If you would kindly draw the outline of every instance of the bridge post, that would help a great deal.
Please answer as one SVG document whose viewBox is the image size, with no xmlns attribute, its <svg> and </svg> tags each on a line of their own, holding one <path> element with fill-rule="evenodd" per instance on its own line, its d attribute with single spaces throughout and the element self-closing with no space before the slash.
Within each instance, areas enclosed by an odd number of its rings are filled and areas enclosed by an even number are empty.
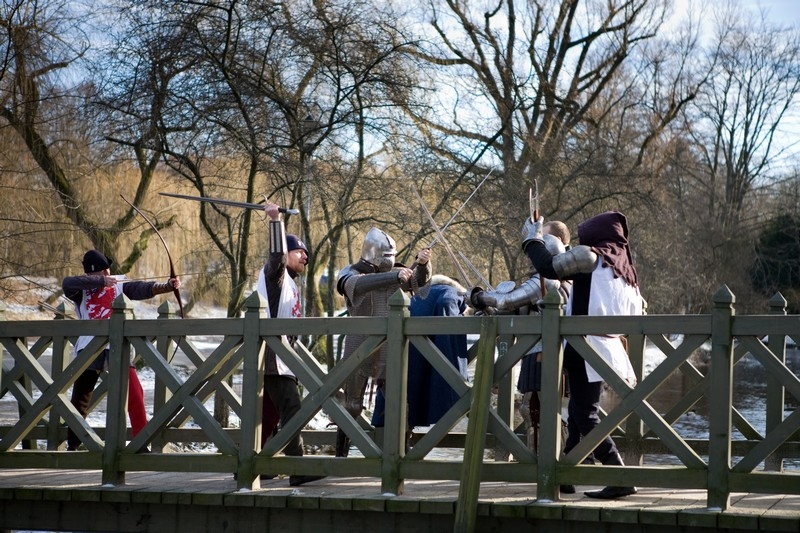
<svg viewBox="0 0 800 533">
<path fill-rule="evenodd" d="M 513 382 L 513 372 L 509 371 L 502 376 L 498 381 L 497 386 L 497 412 L 498 416 L 505 424 L 514 430 L 515 414 L 515 397 L 516 383 Z M 498 336 L 496 345 L 497 347 L 497 359 L 503 358 L 513 343 L 514 339 L 512 335 L 504 334 Z M 495 461 L 508 461 L 510 452 L 498 442 L 495 448 Z M 524 440 L 527 442 L 527 433 Z"/>
<path fill-rule="evenodd" d="M 772 373 L 768 371 L 766 379 L 767 383 L 766 404 L 766 419 L 765 428 L 767 435 L 784 420 L 785 398 L 785 390 L 779 379 Z M 786 336 L 770 334 L 768 341 L 768 347 L 778 358 L 782 365 L 786 366 Z M 770 315 L 786 315 L 787 301 L 779 291 L 769 301 Z M 765 471 L 783 472 L 783 456 L 779 451 L 767 456 L 765 463 Z"/>
<path fill-rule="evenodd" d="M 537 476 L 537 499 L 543 501 L 557 501 L 560 484 L 557 480 L 557 467 L 563 444 L 561 440 L 562 424 L 561 420 L 563 349 L 560 327 L 565 303 L 558 291 L 550 291 L 544 299 L 542 306 L 542 374 L 540 397 L 540 423 Z"/>
<path fill-rule="evenodd" d="M 156 379 L 154 387 L 153 413 L 158 412 L 172 396 L 172 392 L 161 379 Z M 177 341 L 173 341 L 169 336 L 158 336 L 156 340 L 156 347 L 159 353 L 163 354 L 167 363 L 172 366 L 173 360 L 177 351 Z M 177 315 L 177 306 L 169 300 L 165 300 L 158 308 L 158 320 L 176 319 Z M 151 443 L 153 451 L 162 452 L 166 443 L 164 441 L 163 433 L 159 432 L 153 439 Z M 171 348 L 174 343 L 175 345 L 174 349 Z"/>
<path fill-rule="evenodd" d="M 399 290 L 390 297 L 387 330 L 387 354 L 385 392 L 385 410 L 382 464 L 382 493 L 402 494 L 404 487 L 404 481 L 400 476 L 399 469 L 400 463 L 405 454 L 405 446 L 408 422 L 407 417 L 408 342 L 404 330 L 405 319 L 409 316 L 409 298 L 403 291 Z"/>
<path fill-rule="evenodd" d="M 642 446 L 644 431 L 644 425 L 640 416 L 634 410 L 625 422 L 625 429 L 624 444 L 620 450 L 625 464 L 629 466 L 642 466 L 644 457 Z M 636 377 L 637 383 L 641 383 L 644 377 L 646 338 L 645 334 L 636 334 L 627 336 L 627 347 L 630 361 Z M 643 302 L 643 314 L 647 314 L 646 302 Z"/>
<path fill-rule="evenodd" d="M 467 433 L 464 446 L 464 456 L 454 523 L 454 532 L 463 533 L 475 531 L 479 491 L 481 482 L 482 468 L 489 414 L 489 409 L 494 373 L 495 347 L 498 326 L 496 317 L 486 315 L 482 318 L 476 358 L 476 365 L 468 421 Z"/>
<path fill-rule="evenodd" d="M 107 382 L 108 382 L 105 441 L 103 451 L 102 484 L 123 485 L 125 482 L 125 473 L 120 466 L 120 451 L 125 447 L 127 434 L 127 405 L 129 381 L 129 370 L 131 358 L 131 344 L 125 336 L 125 322 L 133 318 L 133 307 L 131 302 L 124 294 L 120 294 L 112 304 L 112 314 L 109 320 L 109 349 Z"/>
<path fill-rule="evenodd" d="M 713 295 L 714 307 L 712 314 L 711 353 L 709 402 L 710 406 L 709 435 L 707 506 L 709 510 L 726 510 L 730 504 L 730 492 L 729 477 L 731 465 L 731 441 L 733 365 L 733 348 L 732 327 L 735 297 L 728 287 L 724 285 Z"/>
<path fill-rule="evenodd" d="M 51 363 L 51 376 L 55 382 L 68 365 L 70 361 L 69 353 L 70 349 L 70 345 L 65 337 L 59 336 L 55 336 L 53 340 Z M 65 449 L 66 445 L 63 439 L 58 436 L 63 422 L 54 408 L 50 413 L 49 423 L 47 429 L 47 449 L 52 450 Z M 57 307 L 57 312 L 54 313 L 53 320 L 75 319 L 74 314 L 61 302 Z"/>
<path fill-rule="evenodd" d="M 240 440 L 237 473 L 237 485 L 239 489 L 260 489 L 260 478 L 255 472 L 254 458 L 261 449 L 262 411 L 264 390 L 265 350 L 265 343 L 260 335 L 260 320 L 266 317 L 267 300 L 256 290 L 245 301 L 246 309 L 243 328 L 243 355 L 241 436 Z"/>
</svg>

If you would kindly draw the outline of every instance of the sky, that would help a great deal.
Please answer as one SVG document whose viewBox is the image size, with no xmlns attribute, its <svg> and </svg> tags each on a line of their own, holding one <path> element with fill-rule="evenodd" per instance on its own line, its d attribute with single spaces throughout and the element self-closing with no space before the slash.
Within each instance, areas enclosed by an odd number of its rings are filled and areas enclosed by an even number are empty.
<svg viewBox="0 0 800 533">
<path fill-rule="evenodd" d="M 739 0 L 745 5 L 757 9 L 762 8 L 768 11 L 768 16 L 771 20 L 793 24 L 800 24 L 800 2 L 797 0 Z"/>
<path fill-rule="evenodd" d="M 674 13 L 679 16 L 690 8 L 694 9 L 703 8 L 707 11 L 711 8 L 724 5 L 729 1 L 757 14 L 762 9 L 767 12 L 768 19 L 775 23 L 784 24 L 794 24 L 800 27 L 800 0 L 675 0 L 675 9 Z"/>
</svg>

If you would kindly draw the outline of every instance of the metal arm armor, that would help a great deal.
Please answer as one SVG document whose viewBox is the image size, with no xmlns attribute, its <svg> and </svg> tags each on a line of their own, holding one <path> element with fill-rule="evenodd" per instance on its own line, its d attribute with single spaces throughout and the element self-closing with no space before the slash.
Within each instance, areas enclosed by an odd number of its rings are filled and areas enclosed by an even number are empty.
<svg viewBox="0 0 800 533">
<path fill-rule="evenodd" d="M 589 247 L 584 245 L 578 245 L 563 253 L 553 256 L 552 263 L 553 268 L 561 279 L 567 279 L 577 274 L 588 273 L 593 272 L 598 258 L 597 254 Z"/>
<path fill-rule="evenodd" d="M 352 297 L 357 298 L 366 293 L 378 289 L 393 286 L 400 287 L 397 271 L 381 272 L 362 274 L 349 266 L 342 269 L 339 275 L 339 282 L 342 288 L 341 294 L 345 295 L 344 289 L 344 285 L 351 276 L 356 276 Z"/>
<path fill-rule="evenodd" d="M 526 305 L 535 305 L 541 298 L 541 288 L 538 275 L 528 279 L 510 292 L 486 291 L 477 292 L 472 296 L 475 306 L 480 309 L 488 307 L 493 307 L 500 311 L 512 311 L 520 308 Z M 546 291 L 557 291 L 560 287 L 560 283 L 555 280 L 545 279 Z"/>
</svg>

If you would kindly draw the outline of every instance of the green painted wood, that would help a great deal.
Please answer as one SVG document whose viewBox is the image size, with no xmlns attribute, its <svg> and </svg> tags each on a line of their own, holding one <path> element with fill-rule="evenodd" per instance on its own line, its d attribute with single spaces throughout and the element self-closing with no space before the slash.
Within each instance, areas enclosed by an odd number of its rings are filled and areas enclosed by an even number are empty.
<svg viewBox="0 0 800 533">
<path fill-rule="evenodd" d="M 170 492 L 165 492 L 162 496 L 162 503 L 169 505 L 177 506 L 188 506 L 192 504 L 192 493 Z"/>
<path fill-rule="evenodd" d="M 157 491 L 136 491 L 131 494 L 131 503 L 142 504 L 158 504 L 162 502 L 162 496 L 161 492 Z"/>
<path fill-rule="evenodd" d="M 1 387 L 4 394 L 24 394 L 24 387 L 12 383 L 11 376 L 30 375 L 32 386 L 45 388 L 37 402 L 20 401 L 25 415 L 19 424 L 0 428 L 0 436 L 6 444 L 39 439 L 49 444 L 65 439 L 66 426 L 51 427 L 60 418 L 78 430 L 93 452 L 72 452 L 11 450 L 0 453 L 0 469 L 48 468 L 58 472 L 78 468 L 102 469 L 108 431 L 117 428 L 92 428 L 72 412 L 67 397 L 71 382 L 94 357 L 90 352 L 62 369 L 44 367 L 40 359 L 46 348 L 60 346 L 68 350 L 79 329 L 113 336 L 109 324 L 71 323 L 69 333 L 56 335 L 63 321 L 49 321 L 41 337 L 29 335 L 42 325 L 22 321 L 0 340 L 6 349 Z M 198 353 L 193 383 L 171 382 L 195 410 L 201 397 L 208 397 L 223 384 L 218 374 L 236 370 L 236 351 L 243 341 L 244 319 L 211 320 L 190 320 L 122 321 L 122 334 L 145 358 L 161 360 L 157 381 L 169 383 L 167 355 L 159 348 L 158 337 L 173 338 L 188 331 L 204 335 L 228 332 L 212 366 L 205 366 Z M 661 417 L 669 424 L 704 396 L 711 396 L 711 376 L 705 376 L 687 360 L 694 348 L 712 333 L 712 317 L 644 316 L 619 320 L 564 317 L 558 321 L 558 332 L 578 335 L 605 329 L 625 332 L 633 338 L 645 332 L 658 347 L 665 347 L 665 332 L 685 332 L 683 344 L 663 350 L 696 388 Z M 235 472 L 242 430 L 213 427 L 207 413 L 203 428 L 167 427 L 172 412 L 184 419 L 192 413 L 181 405 L 158 411 L 142 435 L 166 443 L 224 441 L 232 448 L 222 453 L 131 455 L 125 448 L 113 454 L 122 473 L 140 470 L 186 472 Z M 762 440 L 736 412 L 730 418 L 752 438 L 727 442 L 729 455 L 746 456 L 736 467 L 725 466 L 728 492 L 755 490 L 769 494 L 799 493 L 795 473 L 749 471 L 752 465 L 765 458 L 800 456 L 797 429 L 800 425 L 792 416 L 778 422 Z M 765 366 L 769 378 L 794 395 L 798 386 L 778 357 L 784 335 L 797 335 L 797 318 L 779 315 L 731 316 L 727 346 L 737 339 L 730 362 L 734 364 L 750 351 Z M 564 462 L 555 461 L 558 480 L 602 485 L 625 480 L 641 486 L 656 486 L 703 490 L 712 476 L 703 468 L 649 469 L 645 467 L 570 469 Z M 278 455 L 271 459 L 290 472 L 325 472 L 333 476 L 354 475 L 380 478 L 383 458 L 379 449 L 372 460 L 337 461 L 322 455 L 312 463 L 295 463 Z M 513 335 L 517 341 L 495 362 L 493 382 L 500 382 L 522 355 L 524 344 L 534 338 L 539 325 L 523 317 L 495 317 L 498 334 Z M 412 452 L 397 465 L 400 479 L 459 479 L 459 466 L 423 460 Z M 535 479 L 540 475 L 533 462 L 508 463 L 495 460 L 482 464 L 480 482 L 501 481 L 519 483 Z M 338 385 L 330 381 L 336 369 L 327 374 L 304 359 L 309 355 L 297 351 L 296 358 L 306 366 L 315 407 L 309 407 L 309 413 L 324 405 Z M 635 448 L 638 453 L 666 453 L 672 448 L 659 432 L 649 431 L 646 438 L 634 438 L 631 429 L 623 433 L 612 427 L 620 449 Z M 471 317 L 430 322 L 409 317 L 405 323 L 405 333 L 430 333 L 432 328 L 451 328 L 477 334 L 481 319 Z M 330 332 L 365 330 L 378 337 L 386 332 L 386 319 L 349 324 L 349 319 L 315 320 L 313 324 L 303 322 L 302 327 L 324 328 Z M 497 412 L 490 411 L 484 446 L 507 445 L 511 430 Z M 425 441 L 420 453 L 444 444 L 463 448 L 467 436 L 453 434 L 443 425 L 428 432 L 439 439 L 434 444 Z M 631 404 L 653 393 L 655 383 L 641 381 L 626 399 Z M 711 451 L 711 443 L 695 439 L 681 439 L 694 454 L 705 455 Z M 87 351 L 97 353 L 109 340 L 98 336 Z M 609 412 L 607 418 L 609 427 L 621 422 L 624 412 Z M 259 319 L 259 330 L 276 334 L 276 324 Z M 770 333 L 772 352 L 757 344 L 762 335 Z M 321 442 L 332 442 L 333 432 L 319 432 Z M 221 389 L 227 399 L 237 400 L 232 390 Z M 628 422 L 640 415 L 639 410 L 631 409 Z M 258 459 L 256 468 L 274 466 Z M 335 380 L 346 378 L 346 374 L 335 374 Z M 471 392 L 461 399 L 469 404 Z M 731 407 L 719 404 L 724 414 Z M 480 499 L 480 514 L 487 508 Z M 367 428 L 364 439 L 373 438 Z M 719 331 L 711 339 L 717 344 Z M 537 486 L 541 498 L 543 484 Z M 531 485 L 531 498 L 537 489 Z M 155 347 L 145 345 L 155 340 Z"/>
<path fill-rule="evenodd" d="M 640 509 L 639 514 L 639 523 L 646 525 L 677 527 L 678 521 L 678 511 L 682 509 L 679 506 L 672 509 Z"/>
<path fill-rule="evenodd" d="M 286 508 L 290 509 L 309 510 L 316 510 L 320 508 L 320 498 L 317 496 L 306 496 L 302 494 L 297 495 L 293 494 L 286 498 Z"/>
<path fill-rule="evenodd" d="M 516 382 L 512 381 L 513 376 L 511 372 L 496 372 L 495 375 L 502 376 L 497 383 L 497 410 L 498 418 L 503 422 L 505 426 L 513 427 L 515 418 L 515 406 Z M 498 336 L 497 345 L 497 359 L 502 360 L 507 354 L 510 346 L 513 345 L 513 338 L 507 335 Z M 509 455 L 509 450 L 499 445 L 495 450 L 495 455 L 507 459 Z"/>
<path fill-rule="evenodd" d="M 353 510 L 353 502 L 350 498 L 332 497 L 324 495 L 320 497 L 319 502 L 320 509 L 334 511 L 349 511 Z"/>
<path fill-rule="evenodd" d="M 617 507 L 610 507 L 601 509 L 600 516 L 600 521 L 606 523 L 629 524 L 635 524 L 639 523 L 639 509 L 630 509 L 619 506 Z"/>
<path fill-rule="evenodd" d="M 219 506 L 223 505 L 224 501 L 224 494 L 220 493 L 211 493 L 209 494 L 200 493 L 192 495 L 192 505 L 199 506 Z"/>
<path fill-rule="evenodd" d="M 619 448 L 622 449 L 623 462 L 627 465 L 642 465 L 644 461 L 644 452 L 640 446 L 645 430 L 645 426 L 640 416 L 635 412 L 625 421 L 625 431 L 624 444 Z M 627 335 L 627 341 L 628 353 L 638 384 L 643 381 L 645 365 L 645 351 L 646 339 L 644 335 Z"/>
<path fill-rule="evenodd" d="M 492 317 L 486 316 L 481 319 L 481 331 L 472 393 L 472 397 L 464 455 L 464 461 L 454 527 L 455 532 L 470 532 L 475 530 L 477 501 L 479 492 L 484 451 L 486 429 L 488 424 L 490 394 L 493 381 L 493 367 L 495 351 L 495 341 L 497 330 L 497 321 Z"/>
<path fill-rule="evenodd" d="M 243 361 L 241 442 L 238 451 L 237 484 L 239 489 L 251 489 L 260 487 L 260 481 L 256 474 L 254 459 L 261 446 L 262 431 L 261 422 L 264 388 L 264 379 L 263 375 L 265 346 L 258 333 L 261 319 L 266 317 L 266 299 L 255 290 L 245 302 L 246 308 L 244 323 Z"/>
<path fill-rule="evenodd" d="M 122 449 L 125 445 L 127 433 L 127 422 L 128 370 L 131 359 L 131 349 L 129 339 L 124 336 L 124 322 L 133 318 L 133 305 L 124 294 L 120 294 L 112 304 L 112 313 L 110 318 L 109 337 L 108 377 L 109 389 L 112 393 L 107 396 L 105 446 L 103 450 L 103 471 L 102 476 L 103 484 L 119 485 L 125 483 L 125 472 L 120 468 L 118 451 Z"/>
<path fill-rule="evenodd" d="M 177 343 L 167 336 L 158 336 L 156 340 L 157 351 L 161 354 L 167 364 L 172 366 L 177 350 Z M 172 396 L 171 391 L 162 380 L 156 380 L 154 385 L 153 400 L 153 412 L 159 411 Z M 176 306 L 169 301 L 164 301 L 158 308 L 158 319 L 162 320 L 177 319 Z M 152 441 L 152 450 L 162 451 L 167 442 L 163 437 L 163 433 L 158 433 Z"/>
<path fill-rule="evenodd" d="M 758 522 L 758 531 L 785 532 L 789 532 L 796 533 L 800 531 L 800 519 L 797 515 L 797 513 L 786 513 L 781 516 L 777 516 L 773 515 L 769 516 L 760 515 Z"/>
<path fill-rule="evenodd" d="M 733 346 L 731 332 L 731 324 L 735 313 L 733 307 L 735 298 L 727 287 L 723 287 L 714 296 L 710 377 L 710 396 L 709 400 L 710 410 L 714 414 L 709 421 L 708 496 L 707 502 L 709 509 L 725 510 L 729 507 L 730 493 L 728 478 L 731 462 L 730 440 L 731 436 L 731 415 L 733 368 Z"/>
<path fill-rule="evenodd" d="M 254 500 L 254 506 L 258 508 L 274 508 L 279 509 L 288 507 L 288 495 L 269 495 L 267 496 L 259 497 Z"/>
<path fill-rule="evenodd" d="M 43 500 L 43 490 L 39 488 L 18 488 L 14 490 L 13 499 L 26 500 L 32 500 L 39 501 Z"/>
<path fill-rule="evenodd" d="M 527 518 L 527 511 L 525 506 L 518 503 L 501 503 L 503 502 L 490 505 L 486 504 L 489 510 L 488 514 L 495 517 L 512 518 Z"/>
<path fill-rule="evenodd" d="M 561 432 L 561 411 L 563 352 L 563 347 L 560 337 L 560 326 L 565 303 L 557 291 L 552 291 L 545 296 L 542 305 L 542 380 L 540 399 L 540 420 L 539 447 L 537 461 L 537 498 L 543 501 L 557 501 L 559 492 L 556 467 L 562 451 Z"/>
<path fill-rule="evenodd" d="M 381 478 L 381 493 L 402 494 L 404 485 L 400 472 L 400 464 L 405 454 L 407 422 L 408 342 L 404 335 L 404 324 L 409 315 L 410 298 L 401 290 L 397 290 L 389 299 L 389 306 L 387 330 L 387 348 L 386 375 L 393 377 L 385 382 L 385 420 Z"/>
<path fill-rule="evenodd" d="M 51 374 L 55 381 L 65 370 L 70 361 L 71 346 L 64 337 L 54 337 L 52 344 Z M 56 411 L 51 411 L 47 428 L 46 448 L 49 450 L 65 449 L 66 445 L 63 439 L 60 438 L 60 427 L 63 423 L 63 421 Z M 62 315 L 57 315 L 55 320 L 66 320 Z"/>
<path fill-rule="evenodd" d="M 397 513 L 407 513 L 412 514 L 420 513 L 420 501 L 415 499 L 403 499 L 394 498 L 386 500 L 386 512 Z"/>
<path fill-rule="evenodd" d="M 100 502 L 102 497 L 102 491 L 96 488 L 92 489 L 73 489 L 71 492 L 71 500 L 78 502 Z"/>
<path fill-rule="evenodd" d="M 543 520 L 559 520 L 563 519 L 563 514 L 566 506 L 562 504 L 555 504 L 537 501 L 527 506 L 527 517 Z"/>
<path fill-rule="evenodd" d="M 455 514 L 456 506 L 456 501 L 452 498 L 443 498 L 438 500 L 429 498 L 419 502 L 419 512 L 423 514 L 440 514 L 451 515 Z"/>
<path fill-rule="evenodd" d="M 565 503 L 562 507 L 562 519 L 566 520 L 596 523 L 600 521 L 600 509 L 596 507 L 573 507 Z"/>
<path fill-rule="evenodd" d="M 717 529 L 718 527 L 718 517 L 720 513 L 716 511 L 688 509 L 678 512 L 678 527 L 699 527 Z"/>
<path fill-rule="evenodd" d="M 352 499 L 352 510 L 362 512 L 385 512 L 386 508 L 387 497 L 383 496 L 374 496 L 372 497 L 366 496 L 356 497 Z"/>
<path fill-rule="evenodd" d="M 129 503 L 131 500 L 131 492 L 122 490 L 110 490 L 101 492 L 101 502 L 120 503 Z"/>
<path fill-rule="evenodd" d="M 112 517 L 120 527 L 131 516 L 141 516 L 146 507 L 151 530 L 162 530 L 176 512 L 186 513 L 179 525 L 186 527 L 189 523 L 198 531 L 216 531 L 224 526 L 233 528 L 239 519 L 254 520 L 263 526 L 268 518 L 280 520 L 281 527 L 297 529 L 298 525 L 322 527 L 321 519 L 330 527 L 345 525 L 376 528 L 378 523 L 368 517 L 382 516 L 389 529 L 430 530 L 432 516 L 449 517 L 448 526 L 441 523 L 435 529 L 451 526 L 457 484 L 421 486 L 416 483 L 413 496 L 385 497 L 357 488 L 350 479 L 345 487 L 329 492 L 335 483 L 328 484 L 323 492 L 312 492 L 310 486 L 302 488 L 303 494 L 287 496 L 291 489 L 283 482 L 268 483 L 271 488 L 245 493 L 235 492 L 235 482 L 209 479 L 210 488 L 202 484 L 202 492 L 192 492 L 199 484 L 175 475 L 168 477 L 162 475 L 166 503 L 158 503 L 159 491 L 139 488 L 94 488 L 91 492 L 102 501 L 83 501 L 54 495 L 75 492 L 58 488 L 17 490 L 18 498 L 0 508 L 27 509 L 26 503 L 37 506 L 35 515 L 48 513 L 52 524 L 72 523 L 73 529 L 94 530 L 110 525 Z M 762 531 L 798 531 L 798 513 L 779 512 L 782 496 L 766 499 L 758 495 L 735 495 L 730 511 L 710 513 L 702 507 L 702 499 L 683 496 L 683 490 L 670 494 L 645 492 L 622 502 L 599 502 L 576 496 L 557 504 L 531 503 L 523 491 L 514 491 L 512 485 L 502 484 L 482 492 L 477 511 L 476 531 L 509 529 L 536 523 L 537 531 L 556 531 L 564 533 L 584 527 L 612 532 L 660 530 L 652 526 L 676 529 Z M 81 505 L 92 505 L 93 514 L 83 513 L 83 527 L 75 526 L 74 516 Z M 800 507 L 800 499 L 795 497 L 782 506 L 788 509 Z M 130 477 L 129 482 L 137 484 L 151 476 L 138 474 Z M 51 480 L 52 476 L 37 474 L 33 479 Z M 46 507 L 47 502 L 60 504 L 58 508 Z M 121 493 L 128 493 L 131 501 L 127 503 Z M 10 496 L 0 489 L 0 499 Z M 371 486 L 377 489 L 379 481 L 371 481 Z M 669 504 L 683 500 L 684 506 Z M 95 516 L 91 523 L 85 520 L 90 516 Z M 4 518 L 0 510 L 0 524 Z M 746 503 L 746 508 L 736 509 Z"/>
<path fill-rule="evenodd" d="M 797 494 L 798 483 L 800 485 L 800 475 L 795 471 L 793 474 L 788 472 L 784 474 L 769 472 L 737 473 L 730 473 L 730 483 L 731 491 L 742 492 L 755 492 L 767 494 Z"/>
</svg>

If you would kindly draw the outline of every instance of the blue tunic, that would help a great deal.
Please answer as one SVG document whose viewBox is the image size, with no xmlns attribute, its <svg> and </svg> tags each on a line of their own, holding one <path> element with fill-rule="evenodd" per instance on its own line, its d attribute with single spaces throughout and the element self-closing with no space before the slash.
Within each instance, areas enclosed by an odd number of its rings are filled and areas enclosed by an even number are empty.
<svg viewBox="0 0 800 533">
<path fill-rule="evenodd" d="M 409 427 L 428 426 L 437 422 L 458 400 L 456 393 L 414 346 L 410 344 L 409 353 L 407 391 Z M 465 298 L 459 295 L 456 287 L 446 284 L 432 285 L 425 300 L 416 295 L 410 300 L 410 316 L 461 316 L 466 308 Z M 465 379 L 467 379 L 467 340 L 464 334 L 455 335 L 435 335 L 430 337 L 436 346 Z M 379 389 L 372 423 L 376 426 L 383 426 L 384 397 Z"/>
</svg>

